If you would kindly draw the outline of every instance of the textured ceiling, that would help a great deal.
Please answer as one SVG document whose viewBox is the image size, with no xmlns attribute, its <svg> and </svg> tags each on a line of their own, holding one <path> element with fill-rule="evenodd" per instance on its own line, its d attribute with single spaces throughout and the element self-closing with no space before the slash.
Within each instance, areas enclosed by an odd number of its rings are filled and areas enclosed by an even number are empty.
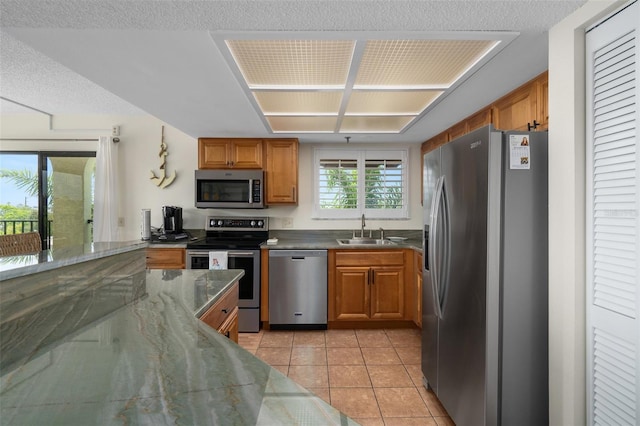
<svg viewBox="0 0 640 426">
<path fill-rule="evenodd" d="M 547 69 L 547 30 L 586 1 L 435 1 L 301 0 L 203 1 L 1 0 L 0 8 L 0 96 L 55 114 L 69 113 L 122 114 L 149 113 L 192 136 L 268 136 L 267 131 L 238 83 L 213 39 L 229 34 L 248 36 L 261 32 L 312 37 L 362 35 L 385 38 L 405 38 L 452 31 L 515 31 L 520 35 L 487 64 L 440 102 L 417 124 L 392 140 L 404 142 L 422 141 L 490 102 L 498 96 Z M 340 142 L 343 136 L 301 135 L 301 141 Z M 389 136 L 371 134 L 356 137 L 352 141 L 389 141 Z M 18 109 L 14 104 L 0 102 L 3 114 Z"/>
</svg>

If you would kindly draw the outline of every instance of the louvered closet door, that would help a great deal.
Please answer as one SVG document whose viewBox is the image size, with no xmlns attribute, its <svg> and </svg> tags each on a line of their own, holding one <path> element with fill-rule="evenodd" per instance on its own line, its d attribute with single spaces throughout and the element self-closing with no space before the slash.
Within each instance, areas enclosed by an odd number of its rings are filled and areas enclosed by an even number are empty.
<svg viewBox="0 0 640 426">
<path fill-rule="evenodd" d="M 640 53 L 639 32 L 639 4 L 635 2 L 589 31 L 586 36 L 587 58 L 587 260 L 587 372 L 588 418 L 589 424 L 616 425 L 620 424 L 637 425 L 640 421 L 639 401 L 640 389 L 640 300 L 639 261 L 640 257 L 638 175 L 640 113 L 639 108 L 640 92 L 638 82 Z"/>
</svg>

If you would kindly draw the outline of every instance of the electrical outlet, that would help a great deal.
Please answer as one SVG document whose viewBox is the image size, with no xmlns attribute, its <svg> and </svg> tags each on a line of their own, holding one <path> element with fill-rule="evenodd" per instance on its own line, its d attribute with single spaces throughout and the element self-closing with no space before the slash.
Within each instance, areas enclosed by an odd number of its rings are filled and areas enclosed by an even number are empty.
<svg viewBox="0 0 640 426">
<path fill-rule="evenodd" d="M 112 136 L 120 136 L 120 129 L 118 125 L 113 125 L 112 128 Z"/>
<path fill-rule="evenodd" d="M 125 218 L 123 217 L 118 217 L 118 226 L 120 227 L 124 227 L 125 225 Z"/>
<path fill-rule="evenodd" d="M 286 217 L 282 219 L 282 224 L 283 228 L 292 228 L 293 226 L 293 218 L 291 217 Z"/>
</svg>

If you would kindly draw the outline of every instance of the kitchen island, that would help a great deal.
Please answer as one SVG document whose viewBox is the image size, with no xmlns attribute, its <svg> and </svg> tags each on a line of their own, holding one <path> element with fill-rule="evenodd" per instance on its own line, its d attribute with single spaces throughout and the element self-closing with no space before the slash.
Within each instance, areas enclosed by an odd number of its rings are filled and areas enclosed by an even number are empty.
<svg viewBox="0 0 640 426">
<path fill-rule="evenodd" d="M 71 288 L 63 281 L 49 284 L 56 290 L 55 298 L 49 291 L 47 303 L 24 314 L 25 310 L 12 310 L 8 316 L 0 311 L 0 416 L 3 425 L 48 424 L 80 425 L 105 424 L 231 424 L 235 425 L 354 424 L 347 417 L 196 318 L 243 275 L 241 270 L 212 271 L 206 270 L 140 270 L 134 273 L 115 275 L 84 287 L 76 280 Z"/>
<path fill-rule="evenodd" d="M 0 281 L 4 281 L 10 279 L 48 271 L 85 262 L 109 257 L 114 255 L 142 249 L 148 246 L 148 243 L 143 241 L 129 241 L 127 242 L 99 242 L 60 248 L 54 248 L 34 253 L 0 257 Z"/>
</svg>

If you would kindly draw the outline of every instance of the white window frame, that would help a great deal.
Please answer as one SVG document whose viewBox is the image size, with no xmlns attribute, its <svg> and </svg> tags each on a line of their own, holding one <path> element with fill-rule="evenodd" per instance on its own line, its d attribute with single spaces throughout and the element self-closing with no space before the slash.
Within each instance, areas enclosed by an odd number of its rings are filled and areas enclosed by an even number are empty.
<svg viewBox="0 0 640 426">
<path fill-rule="evenodd" d="M 360 219 L 363 213 L 367 218 L 376 219 L 386 219 L 405 220 L 409 219 L 409 187 L 410 189 L 408 166 L 408 149 L 367 149 L 363 150 L 327 148 L 314 148 L 313 166 L 314 198 L 312 219 Z M 354 159 L 358 164 L 358 207 L 354 209 L 320 209 L 320 188 L 319 175 L 320 160 L 325 158 Z M 366 159 L 398 159 L 402 160 L 403 204 L 402 209 L 365 209 L 365 163 Z"/>
</svg>

